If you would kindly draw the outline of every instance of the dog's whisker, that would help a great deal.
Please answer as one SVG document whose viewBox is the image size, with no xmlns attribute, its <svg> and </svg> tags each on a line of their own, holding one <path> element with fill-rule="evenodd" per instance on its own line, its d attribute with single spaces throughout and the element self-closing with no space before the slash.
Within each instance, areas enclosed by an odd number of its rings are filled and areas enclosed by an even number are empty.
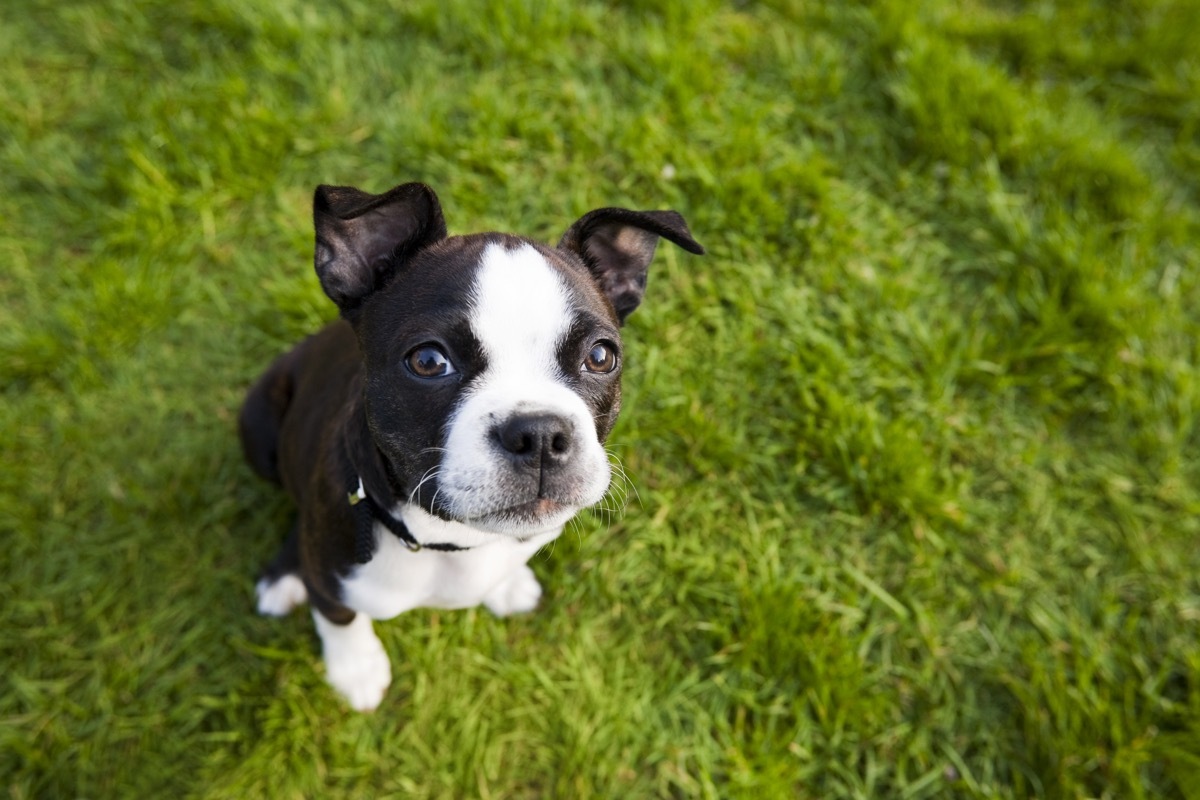
<svg viewBox="0 0 1200 800">
<path fill-rule="evenodd" d="M 567 524 L 565 530 L 575 534 L 578 546 L 582 547 L 583 543 L 582 531 L 584 526 L 582 520 L 578 517 L 572 517 Z M 553 546 L 554 542 L 549 544 Z"/>
<path fill-rule="evenodd" d="M 597 506 L 615 516 L 624 512 L 629 504 L 629 491 L 632 485 L 627 478 L 619 482 L 613 482 Z"/>
<path fill-rule="evenodd" d="M 610 466 L 613 472 L 613 480 L 610 484 L 609 493 L 619 492 L 621 496 L 621 503 L 622 509 L 628 505 L 628 495 L 632 494 L 638 505 L 643 504 L 636 485 L 630 477 L 621 458 L 610 447 L 606 445 L 605 450 L 610 460 Z"/>
<path fill-rule="evenodd" d="M 642 499 L 638 490 L 636 483 L 626 476 L 623 479 L 623 483 L 622 490 L 625 494 L 626 499 L 631 494 L 633 499 L 639 507 L 642 505 Z"/>
<path fill-rule="evenodd" d="M 420 480 L 409 495 L 408 502 L 412 504 L 420 489 L 426 482 L 435 478 L 440 474 L 440 467 L 435 465 L 425 472 Z"/>
<path fill-rule="evenodd" d="M 431 467 L 423 473 L 422 477 L 418 483 L 416 488 L 418 489 L 433 475 L 440 471 L 440 467 L 437 465 Z"/>
<path fill-rule="evenodd" d="M 627 481 L 613 482 L 606 494 L 606 498 L 616 499 L 620 504 L 624 505 L 629 496 L 629 489 Z"/>
</svg>

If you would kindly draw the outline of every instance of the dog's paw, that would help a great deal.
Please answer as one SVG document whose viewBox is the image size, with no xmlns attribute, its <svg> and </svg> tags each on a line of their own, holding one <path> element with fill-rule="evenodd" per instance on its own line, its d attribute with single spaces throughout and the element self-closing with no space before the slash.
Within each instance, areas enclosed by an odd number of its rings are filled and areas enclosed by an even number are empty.
<svg viewBox="0 0 1200 800">
<path fill-rule="evenodd" d="M 384 647 L 372 630 L 371 619 L 359 613 L 348 626 L 336 626 L 314 612 L 318 632 L 322 640 L 327 682 L 348 701 L 355 710 L 366 712 L 373 711 L 380 704 L 391 682 L 390 662 Z"/>
<path fill-rule="evenodd" d="M 354 709 L 364 712 L 372 711 L 379 706 L 391 682 L 390 661 L 383 647 L 376 638 L 374 649 L 350 653 L 343 653 L 333 658 L 326 657 L 327 682 L 345 698 Z"/>
<path fill-rule="evenodd" d="M 484 605 L 494 614 L 501 617 L 513 614 L 533 611 L 537 606 L 542 594 L 542 588 L 532 570 L 526 565 L 522 565 L 513 575 L 492 590 L 484 599 Z"/>
<path fill-rule="evenodd" d="M 265 578 L 259 581 L 256 587 L 258 614 L 270 616 L 284 616 L 298 606 L 306 602 L 308 598 L 305 586 L 301 579 L 295 575 L 286 574 L 272 581 Z"/>
</svg>

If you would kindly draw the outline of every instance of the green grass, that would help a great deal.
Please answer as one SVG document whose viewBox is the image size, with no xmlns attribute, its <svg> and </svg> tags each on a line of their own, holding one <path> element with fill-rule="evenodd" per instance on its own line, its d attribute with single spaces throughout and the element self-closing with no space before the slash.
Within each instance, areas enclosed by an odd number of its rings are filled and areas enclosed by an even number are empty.
<svg viewBox="0 0 1200 800">
<path fill-rule="evenodd" d="M 6 2 L 0 11 L 0 534 L 0 782 L 12 797 L 974 797 L 1200 798 L 1200 56 L 1200 2 L 760 2 L 466 2 L 54 2 Z M 638 490 L 624 514 L 589 514 L 534 565 L 548 591 L 537 615 L 498 621 L 483 611 L 412 613 L 377 627 L 394 660 L 395 684 L 374 716 L 351 714 L 325 686 L 310 620 L 254 617 L 251 583 L 289 524 L 286 501 L 243 466 L 232 424 L 245 387 L 274 354 L 334 314 L 312 275 L 309 199 L 317 182 L 347 183 L 378 191 L 407 180 L 427 180 L 441 195 L 452 232 L 509 229 L 551 240 L 587 209 L 607 205 L 679 209 L 710 253 L 699 259 L 663 246 L 628 334 L 627 407 L 612 440 Z"/>
</svg>

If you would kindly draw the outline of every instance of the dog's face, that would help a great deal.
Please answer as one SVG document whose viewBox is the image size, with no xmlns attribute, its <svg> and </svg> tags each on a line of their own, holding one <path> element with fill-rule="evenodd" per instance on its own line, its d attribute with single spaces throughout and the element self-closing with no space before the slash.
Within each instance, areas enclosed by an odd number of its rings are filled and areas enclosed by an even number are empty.
<svg viewBox="0 0 1200 800">
<path fill-rule="evenodd" d="M 660 235 L 698 252 L 681 218 L 671 212 L 632 212 L 608 208 L 583 217 L 554 249 L 507 234 L 482 234 L 447 238 L 435 197 L 425 186 L 409 184 L 375 197 L 351 189 L 320 187 L 316 200 L 317 270 L 324 287 L 356 329 L 366 367 L 365 406 L 373 440 L 408 500 L 442 517 L 496 533 L 525 536 L 561 526 L 581 508 L 600 502 L 609 484 L 610 470 L 603 444 L 619 413 L 622 358 L 619 326 L 641 299 L 648 264 Z"/>
<path fill-rule="evenodd" d="M 609 469 L 602 443 L 615 422 L 620 396 L 620 339 L 617 318 L 581 262 L 516 238 L 483 235 L 445 239 L 417 254 L 407 268 L 363 307 L 359 327 L 367 368 L 366 411 L 377 442 L 414 503 L 441 516 L 490 531 L 523 535 L 563 524 L 576 510 L 600 501 L 609 483 Z"/>
</svg>

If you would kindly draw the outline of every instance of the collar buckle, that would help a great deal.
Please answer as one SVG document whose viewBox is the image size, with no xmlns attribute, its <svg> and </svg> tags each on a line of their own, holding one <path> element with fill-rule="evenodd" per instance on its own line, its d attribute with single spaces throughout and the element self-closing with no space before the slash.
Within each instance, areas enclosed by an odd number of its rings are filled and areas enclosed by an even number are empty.
<svg viewBox="0 0 1200 800">
<path fill-rule="evenodd" d="M 358 480 L 357 489 L 348 493 L 347 497 L 349 505 L 354 506 L 366 498 L 366 492 L 361 477 L 359 477 Z"/>
</svg>

